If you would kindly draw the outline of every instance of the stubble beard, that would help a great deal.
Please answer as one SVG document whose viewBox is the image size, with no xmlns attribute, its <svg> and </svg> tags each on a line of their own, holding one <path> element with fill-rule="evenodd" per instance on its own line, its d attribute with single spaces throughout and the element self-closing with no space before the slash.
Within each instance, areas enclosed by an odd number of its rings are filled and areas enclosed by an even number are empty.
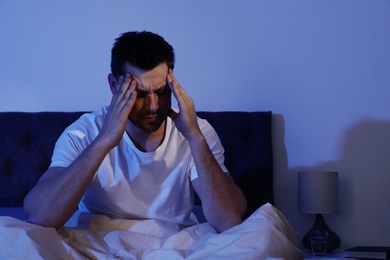
<svg viewBox="0 0 390 260">
<path fill-rule="evenodd" d="M 156 113 L 149 113 L 146 115 L 153 115 L 157 116 L 157 120 L 153 123 L 149 124 L 143 124 L 136 120 L 134 120 L 129 116 L 128 118 L 129 120 L 134 126 L 147 133 L 151 133 L 155 132 L 160 129 L 160 128 L 163 123 L 167 118 L 168 117 L 168 113 L 167 113 L 164 115 L 158 112 L 154 112 Z"/>
</svg>

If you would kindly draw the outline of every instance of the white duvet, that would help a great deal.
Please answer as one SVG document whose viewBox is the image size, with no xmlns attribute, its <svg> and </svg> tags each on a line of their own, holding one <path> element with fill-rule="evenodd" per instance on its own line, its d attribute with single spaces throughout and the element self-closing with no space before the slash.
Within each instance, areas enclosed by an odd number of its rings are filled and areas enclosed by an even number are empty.
<svg viewBox="0 0 390 260">
<path fill-rule="evenodd" d="M 266 203 L 241 224 L 218 234 L 209 224 L 204 223 L 189 227 L 183 227 L 171 223 L 155 220 L 134 220 L 112 219 L 105 216 L 99 216 L 87 214 L 81 214 L 77 216 L 77 227 L 64 227 L 58 230 L 51 228 L 46 228 L 9 217 L 0 217 L 0 259 L 171 259 L 265 259 L 270 258 L 293 259 L 303 259 L 303 254 L 297 247 L 295 233 L 285 218 L 276 208 Z"/>
</svg>

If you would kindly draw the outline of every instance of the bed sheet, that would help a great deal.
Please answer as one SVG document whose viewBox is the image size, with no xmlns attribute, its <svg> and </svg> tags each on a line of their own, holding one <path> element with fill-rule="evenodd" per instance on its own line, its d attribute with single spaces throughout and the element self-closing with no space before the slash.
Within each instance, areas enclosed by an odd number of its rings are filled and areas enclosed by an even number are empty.
<svg viewBox="0 0 390 260">
<path fill-rule="evenodd" d="M 188 227 L 157 220 L 135 220 L 113 219 L 106 216 L 95 215 L 80 213 L 73 222 L 74 226 L 69 225 L 57 230 L 53 228 L 47 228 L 21 221 L 11 217 L 0 217 L 0 259 L 303 259 L 303 253 L 298 249 L 295 233 L 283 214 L 270 204 L 265 204 L 242 223 L 218 234 L 207 222 Z"/>
</svg>

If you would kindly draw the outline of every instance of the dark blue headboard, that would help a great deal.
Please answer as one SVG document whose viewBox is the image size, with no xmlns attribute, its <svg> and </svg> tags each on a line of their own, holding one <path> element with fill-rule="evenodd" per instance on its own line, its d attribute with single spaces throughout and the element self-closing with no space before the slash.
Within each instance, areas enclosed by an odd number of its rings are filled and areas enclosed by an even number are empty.
<svg viewBox="0 0 390 260">
<path fill-rule="evenodd" d="M 207 120 L 214 128 L 218 134 L 225 149 L 225 164 L 230 173 L 237 184 L 243 191 L 248 203 L 247 216 L 252 213 L 266 202 L 273 203 L 273 164 L 272 137 L 271 133 L 272 127 L 272 112 L 198 112 L 198 116 Z"/>
<path fill-rule="evenodd" d="M 56 141 L 65 128 L 86 112 L 0 112 L 0 207 L 19 207 L 23 205 L 24 198 L 49 166 L 53 149 Z M 248 201 L 247 216 L 266 202 L 273 203 L 273 166 L 271 128 L 272 112 L 198 112 L 198 116 L 208 120 L 217 132 L 225 149 L 225 163 L 233 178 L 243 191 Z"/>
</svg>

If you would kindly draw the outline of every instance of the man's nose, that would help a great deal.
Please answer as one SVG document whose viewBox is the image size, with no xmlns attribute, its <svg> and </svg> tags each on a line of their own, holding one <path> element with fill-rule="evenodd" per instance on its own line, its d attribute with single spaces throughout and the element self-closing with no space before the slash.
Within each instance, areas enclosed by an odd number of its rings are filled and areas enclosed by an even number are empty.
<svg viewBox="0 0 390 260">
<path fill-rule="evenodd" d="M 159 106 L 158 105 L 158 96 L 154 93 L 150 93 L 146 98 L 146 105 L 150 111 L 154 112 L 158 110 Z"/>
</svg>

